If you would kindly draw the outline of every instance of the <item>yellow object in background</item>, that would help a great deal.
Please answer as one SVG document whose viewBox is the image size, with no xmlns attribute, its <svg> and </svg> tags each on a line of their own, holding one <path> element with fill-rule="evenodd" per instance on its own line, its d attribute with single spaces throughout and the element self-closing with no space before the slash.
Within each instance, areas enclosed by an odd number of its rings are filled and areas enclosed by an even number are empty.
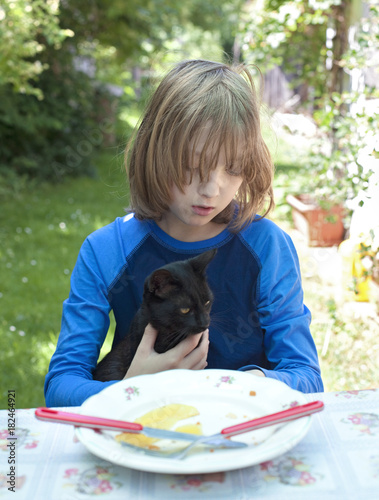
<svg viewBox="0 0 379 500">
<path fill-rule="evenodd" d="M 349 239 L 342 242 L 339 246 L 339 252 L 341 256 L 342 264 L 342 278 L 343 296 L 346 301 L 368 302 L 370 298 L 370 287 L 371 277 L 365 275 L 365 269 L 362 263 L 361 242 L 356 239 Z"/>
</svg>

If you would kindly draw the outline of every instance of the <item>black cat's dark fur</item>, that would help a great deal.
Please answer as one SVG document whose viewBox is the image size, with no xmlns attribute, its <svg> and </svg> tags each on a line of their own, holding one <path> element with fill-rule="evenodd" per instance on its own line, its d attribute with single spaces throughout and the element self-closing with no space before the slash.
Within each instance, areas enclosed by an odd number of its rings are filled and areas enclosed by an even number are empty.
<svg viewBox="0 0 379 500">
<path fill-rule="evenodd" d="M 156 270 L 147 277 L 144 284 L 143 301 L 130 326 L 128 334 L 99 362 L 93 373 L 93 379 L 101 381 L 119 380 L 123 379 L 130 365 L 148 322 L 159 332 L 154 346 L 155 352 L 162 353 L 168 351 L 190 335 L 199 333 L 207 329 L 210 323 L 210 311 L 213 300 L 213 295 L 208 285 L 205 272 L 206 268 L 218 250 L 214 249 L 205 252 L 196 257 L 186 260 L 171 263 Z"/>
</svg>

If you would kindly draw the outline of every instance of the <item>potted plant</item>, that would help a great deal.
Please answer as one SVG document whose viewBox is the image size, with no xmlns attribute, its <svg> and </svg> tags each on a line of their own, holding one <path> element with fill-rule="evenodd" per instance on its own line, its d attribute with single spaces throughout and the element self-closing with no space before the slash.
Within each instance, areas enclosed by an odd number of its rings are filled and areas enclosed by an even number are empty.
<svg viewBox="0 0 379 500">
<path fill-rule="evenodd" d="M 345 208 L 340 204 L 335 204 L 328 202 L 318 202 L 311 194 L 300 194 L 298 195 L 289 195 L 285 198 L 292 209 L 292 216 L 295 227 L 306 237 L 309 246 L 314 246 L 327 247 L 340 244 L 344 240 L 345 230 L 343 220 L 345 212 Z"/>
<path fill-rule="evenodd" d="M 323 106 L 313 115 L 317 125 L 317 134 L 311 147 L 309 161 L 306 167 L 306 174 L 307 183 L 302 186 L 302 192 L 288 195 L 287 200 L 291 207 L 295 226 L 306 235 L 310 246 L 328 246 L 337 245 L 343 241 L 345 234 L 345 228 L 349 229 L 350 219 L 355 204 L 364 204 L 364 195 L 377 168 L 379 125 L 375 118 L 377 111 L 378 101 L 362 94 L 346 92 L 341 94 L 333 93 L 331 97 L 325 98 Z"/>
</svg>

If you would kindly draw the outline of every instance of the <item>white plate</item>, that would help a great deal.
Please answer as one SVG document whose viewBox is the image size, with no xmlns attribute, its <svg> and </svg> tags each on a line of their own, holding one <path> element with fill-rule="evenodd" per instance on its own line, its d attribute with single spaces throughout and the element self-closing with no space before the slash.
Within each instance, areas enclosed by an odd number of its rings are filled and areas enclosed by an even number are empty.
<svg viewBox="0 0 379 500">
<path fill-rule="evenodd" d="M 172 370 L 150 375 L 143 375 L 118 382 L 86 400 L 81 407 L 81 413 L 96 416 L 131 421 L 156 408 L 175 403 L 191 405 L 199 410 L 199 415 L 179 422 L 175 427 L 200 422 L 205 435 L 217 434 L 224 428 L 271 413 L 308 402 L 303 394 L 274 379 L 259 377 L 239 371 L 209 369 L 204 371 L 181 370 Z M 281 426 L 271 427 L 235 436 L 234 440 L 246 442 L 248 447 L 236 449 L 221 449 L 199 448 L 182 460 L 147 455 L 142 452 L 121 445 L 114 438 L 118 433 L 107 432 L 99 433 L 87 428 L 77 428 L 76 433 L 78 438 L 93 454 L 119 465 L 150 472 L 187 474 L 223 471 L 247 467 L 269 460 L 286 452 L 299 442 L 306 435 L 311 423 L 311 417 L 307 416 Z M 164 443 L 167 447 L 167 440 L 156 443 Z"/>
</svg>

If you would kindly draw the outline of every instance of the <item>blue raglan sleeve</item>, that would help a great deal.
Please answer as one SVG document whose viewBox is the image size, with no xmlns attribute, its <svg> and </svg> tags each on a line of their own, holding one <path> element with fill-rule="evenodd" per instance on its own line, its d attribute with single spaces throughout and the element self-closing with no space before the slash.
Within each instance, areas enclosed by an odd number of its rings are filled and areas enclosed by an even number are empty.
<svg viewBox="0 0 379 500">
<path fill-rule="evenodd" d="M 92 370 L 96 365 L 99 353 L 108 331 L 110 321 L 109 317 L 110 307 L 107 295 L 107 286 L 98 261 L 103 257 L 94 251 L 90 239 L 87 238 L 80 251 L 71 279 L 71 290 L 68 298 L 63 304 L 63 309 L 61 329 L 56 351 L 52 357 L 48 373 L 45 380 L 45 397 L 47 406 L 79 406 L 90 396 L 98 392 L 114 382 L 106 382 L 92 381 Z"/>
<path fill-rule="evenodd" d="M 268 238 L 261 241 L 261 248 L 257 248 L 261 266 L 257 296 L 259 321 L 264 333 L 264 347 L 270 370 L 254 365 L 240 367 L 244 371 L 254 369 L 260 369 L 268 377 L 282 381 L 294 389 L 306 393 L 323 391 L 323 386 L 316 347 L 310 331 L 311 316 L 310 312 L 303 302 L 303 294 L 299 262 L 296 250 L 289 236 L 277 228 Z"/>
</svg>

